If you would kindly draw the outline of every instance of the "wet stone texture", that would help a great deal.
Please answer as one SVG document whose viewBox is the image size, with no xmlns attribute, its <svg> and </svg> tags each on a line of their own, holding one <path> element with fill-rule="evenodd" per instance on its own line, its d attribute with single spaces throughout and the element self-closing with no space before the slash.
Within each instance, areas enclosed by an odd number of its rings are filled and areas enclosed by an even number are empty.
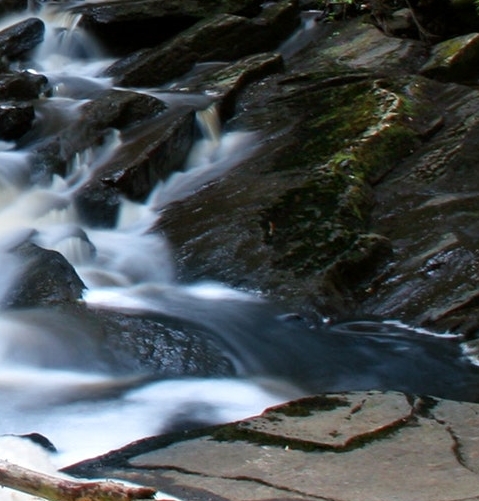
<svg viewBox="0 0 479 501">
<path fill-rule="evenodd" d="M 407 396 L 401 393 L 357 392 L 334 395 L 314 396 L 267 410 L 260 416 L 240 422 L 174 436 L 169 435 L 139 442 L 95 460 L 72 467 L 69 472 L 91 476 L 106 476 L 139 482 L 186 499 L 268 500 L 273 499 L 364 501 L 404 500 L 408 501 L 479 500 L 479 457 L 477 443 L 479 439 L 479 405 Z"/>
</svg>

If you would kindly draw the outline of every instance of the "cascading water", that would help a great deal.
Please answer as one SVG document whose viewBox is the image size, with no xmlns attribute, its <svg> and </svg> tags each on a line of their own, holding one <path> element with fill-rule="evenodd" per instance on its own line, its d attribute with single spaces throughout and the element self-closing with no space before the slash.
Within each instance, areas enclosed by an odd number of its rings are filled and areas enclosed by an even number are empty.
<svg viewBox="0 0 479 501">
<path fill-rule="evenodd" d="M 159 183 L 144 204 L 123 200 L 115 228 L 93 228 L 83 224 L 72 201 L 75 193 L 90 179 L 91 173 L 123 147 L 123 137 L 114 129 L 100 146 L 77 153 L 64 177 L 54 176 L 51 182 L 31 186 L 31 162 L 34 142 L 61 129 L 94 91 L 111 87 L 111 80 L 94 76 L 112 62 L 77 27 L 78 19 L 55 14 L 46 7 L 39 14 L 48 26 L 46 39 L 27 68 L 45 74 L 52 86 L 52 95 L 36 104 L 37 123 L 19 148 L 14 142 L 0 144 L 0 249 L 3 266 L 0 296 L 4 298 L 21 269 L 19 262 L 6 251 L 30 234 L 31 241 L 44 248 L 59 251 L 69 260 L 88 288 L 83 300 L 98 307 L 144 312 L 148 316 L 166 315 L 204 327 L 225 350 L 241 377 L 153 380 L 135 372 L 120 375 L 99 370 L 95 355 L 99 349 L 87 320 L 36 311 L 4 310 L 0 316 L 0 400 L 2 404 L 0 434 L 41 432 L 59 447 L 61 465 L 124 445 L 128 442 L 184 424 L 222 422 L 256 414 L 268 406 L 312 391 L 369 388 L 419 389 L 453 395 L 464 386 L 463 396 L 473 398 L 468 392 L 469 372 L 464 378 L 451 376 L 450 387 L 443 391 L 439 374 L 454 373 L 454 367 L 461 364 L 457 350 L 427 335 L 419 342 L 407 328 L 383 324 L 358 323 L 344 326 L 340 337 L 334 329 L 325 331 L 321 336 L 290 320 L 259 297 L 212 283 L 180 284 L 175 281 L 174 261 L 166 239 L 149 231 L 163 207 L 192 193 L 204 184 L 221 175 L 253 151 L 258 138 L 250 132 L 222 133 L 214 109 L 203 95 L 179 95 L 141 90 L 174 106 L 178 103 L 196 107 L 204 137 L 196 142 L 182 171 Z M 424 363 L 425 375 L 417 370 L 417 361 Z M 19 17 L 5 21 L 7 26 Z"/>
</svg>

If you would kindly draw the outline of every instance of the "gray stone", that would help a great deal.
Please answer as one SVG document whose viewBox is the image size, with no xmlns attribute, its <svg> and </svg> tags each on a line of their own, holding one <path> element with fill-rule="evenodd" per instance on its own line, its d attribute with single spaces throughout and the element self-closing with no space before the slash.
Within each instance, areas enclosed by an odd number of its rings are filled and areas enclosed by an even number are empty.
<svg viewBox="0 0 479 501">
<path fill-rule="evenodd" d="M 139 443 L 106 455 L 91 463 L 71 467 L 69 471 L 129 480 L 152 486 L 185 499 L 265 500 L 270 499 L 317 499 L 358 501 L 371 500 L 428 501 L 477 500 L 479 485 L 476 445 L 479 422 L 479 405 L 421 398 L 395 393 L 360 392 L 312 397 L 267 410 L 259 417 L 199 432 L 194 436 L 164 437 L 163 445 L 152 439 Z M 123 467 L 117 468 L 119 458 L 123 458 Z"/>
</svg>

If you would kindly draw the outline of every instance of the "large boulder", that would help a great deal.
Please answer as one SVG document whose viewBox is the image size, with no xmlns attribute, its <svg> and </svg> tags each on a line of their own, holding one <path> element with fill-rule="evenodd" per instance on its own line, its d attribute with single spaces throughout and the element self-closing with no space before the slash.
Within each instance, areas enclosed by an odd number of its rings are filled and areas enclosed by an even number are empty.
<svg viewBox="0 0 479 501">
<path fill-rule="evenodd" d="M 260 129 L 271 138 L 252 157 L 222 178 L 188 199 L 174 205 L 165 211 L 159 224 L 174 246 L 182 278 L 190 280 L 206 277 L 253 289 L 259 286 L 277 300 L 285 299 L 291 307 L 306 311 L 312 302 L 314 311 L 330 314 L 351 310 L 354 304 L 346 290 L 361 281 L 391 254 L 391 246 L 387 239 L 371 233 L 368 224 L 374 198 L 371 185 L 393 168 L 401 157 L 409 155 L 411 150 L 420 143 L 421 127 L 405 108 L 405 89 L 389 81 L 370 78 L 368 74 L 342 69 L 323 61 L 323 66 L 316 64 L 317 71 L 303 72 L 297 77 L 271 76 L 259 85 L 252 85 L 241 98 L 237 109 L 252 110 L 237 114 L 235 122 L 248 129 Z"/>
<path fill-rule="evenodd" d="M 195 195 L 167 209 L 158 225 L 173 243 L 181 277 L 190 280 L 207 277 L 245 288 L 258 289 L 314 320 L 326 316 L 339 319 L 353 315 L 376 315 L 383 319 L 392 317 L 438 329 L 453 329 L 475 335 L 477 298 L 474 243 L 469 236 L 474 234 L 474 194 L 477 189 L 473 172 L 478 159 L 473 139 L 477 126 L 478 90 L 455 84 L 447 84 L 416 76 L 428 58 L 428 46 L 417 40 L 393 39 L 359 20 L 322 28 L 322 39 L 284 63 L 284 74 L 271 76 L 249 86 L 239 96 L 236 113 L 228 126 L 257 131 L 267 138 L 255 155 Z"/>
</svg>

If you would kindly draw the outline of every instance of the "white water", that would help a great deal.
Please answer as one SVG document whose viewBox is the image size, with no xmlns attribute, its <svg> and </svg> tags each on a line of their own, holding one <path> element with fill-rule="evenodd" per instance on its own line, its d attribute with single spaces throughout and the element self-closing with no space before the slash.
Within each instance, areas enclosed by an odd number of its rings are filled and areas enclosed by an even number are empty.
<svg viewBox="0 0 479 501">
<path fill-rule="evenodd" d="M 5 252 L 34 230 L 34 242 L 45 248 L 60 251 L 74 266 L 89 289 L 85 301 L 110 307 L 160 309 L 162 301 L 138 292 L 135 288 L 145 286 L 159 297 L 167 290 L 214 302 L 225 298 L 244 301 L 244 295 L 218 285 L 186 287 L 176 283 L 173 261 L 167 242 L 147 231 L 156 219 L 161 208 L 190 194 L 237 163 L 254 148 L 254 136 L 244 131 L 222 134 L 213 110 L 209 110 L 210 119 L 203 122 L 206 137 L 193 148 L 185 170 L 160 183 L 145 205 L 124 201 L 117 228 L 98 230 L 82 225 L 72 203 L 72 195 L 90 176 L 96 165 L 103 165 L 122 144 L 122 136 L 113 130 L 110 140 L 101 147 L 78 153 L 65 180 L 56 176 L 49 186 L 28 186 L 31 155 L 27 146 L 22 150 L 15 149 L 15 143 L 2 143 L 0 150 L 0 250 L 3 264 L 0 298 L 6 294 L 20 269 L 17 261 Z M 61 466 L 117 448 L 131 441 L 157 433 L 184 412 L 209 422 L 224 422 L 255 414 L 264 408 L 294 395 L 291 389 L 266 389 L 265 383 L 243 380 L 184 379 L 150 383 L 124 391 L 119 398 L 74 400 L 79 395 L 90 394 L 123 384 L 121 378 L 74 369 L 74 357 L 89 357 L 88 345 L 73 348 L 60 342 L 54 331 L 63 329 L 61 325 L 29 317 L 27 313 L 6 311 L 0 314 L 0 397 L 1 401 L 0 434 L 40 432 L 48 437 L 60 451 L 54 461 Z M 45 40 L 31 61 L 22 64 L 22 68 L 46 75 L 53 88 L 53 96 L 36 102 L 36 115 L 43 134 L 54 133 L 59 124 L 68 122 L 91 90 L 112 87 L 108 79 L 95 76 L 112 62 L 77 26 L 79 19 L 46 8 L 35 15 L 43 19 L 47 28 Z M 31 15 L 27 13 L 2 20 L 1 29 Z M 68 326 L 80 339 L 86 335 L 80 326 Z M 199 105 L 209 101 L 200 95 L 186 98 Z M 62 360 L 64 367 L 55 367 L 51 359 Z"/>
</svg>

